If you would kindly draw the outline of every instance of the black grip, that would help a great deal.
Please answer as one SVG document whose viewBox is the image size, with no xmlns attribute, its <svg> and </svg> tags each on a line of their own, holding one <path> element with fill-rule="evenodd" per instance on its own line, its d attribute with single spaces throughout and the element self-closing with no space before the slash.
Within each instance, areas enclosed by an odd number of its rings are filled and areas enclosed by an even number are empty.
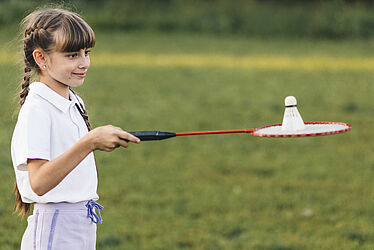
<svg viewBox="0 0 374 250">
<path fill-rule="evenodd" d="M 158 131 L 136 131 L 134 132 L 128 132 L 131 134 L 137 137 L 142 141 L 162 140 L 165 139 L 173 137 L 177 136 L 176 135 L 176 134 L 172 132 Z M 126 141 L 128 141 L 127 139 Z"/>
</svg>

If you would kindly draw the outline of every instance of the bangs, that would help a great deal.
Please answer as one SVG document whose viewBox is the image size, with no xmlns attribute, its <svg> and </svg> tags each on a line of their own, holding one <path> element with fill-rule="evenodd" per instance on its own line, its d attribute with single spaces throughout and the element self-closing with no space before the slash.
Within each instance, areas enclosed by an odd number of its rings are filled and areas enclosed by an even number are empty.
<svg viewBox="0 0 374 250">
<path fill-rule="evenodd" d="M 60 52 L 75 52 L 87 48 L 93 48 L 95 44 L 95 36 L 93 31 L 89 25 L 82 19 L 78 16 L 74 15 L 70 15 L 64 16 L 62 18 L 63 25 L 59 29 L 55 31 L 54 39 L 55 39 L 56 50 Z"/>
</svg>

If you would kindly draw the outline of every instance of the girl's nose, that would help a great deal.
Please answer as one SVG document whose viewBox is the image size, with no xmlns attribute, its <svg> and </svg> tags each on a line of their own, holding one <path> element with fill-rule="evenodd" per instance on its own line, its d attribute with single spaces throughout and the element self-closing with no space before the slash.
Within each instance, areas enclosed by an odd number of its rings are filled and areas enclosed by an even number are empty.
<svg viewBox="0 0 374 250">
<path fill-rule="evenodd" d="M 85 56 L 81 57 L 81 58 L 79 66 L 81 68 L 88 68 L 90 65 L 90 60 L 89 56 Z"/>
</svg>

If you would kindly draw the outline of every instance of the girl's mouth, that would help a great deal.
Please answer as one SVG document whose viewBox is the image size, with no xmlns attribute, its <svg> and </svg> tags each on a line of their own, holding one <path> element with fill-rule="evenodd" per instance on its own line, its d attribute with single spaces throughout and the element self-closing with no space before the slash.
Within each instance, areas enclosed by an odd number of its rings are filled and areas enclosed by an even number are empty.
<svg viewBox="0 0 374 250">
<path fill-rule="evenodd" d="M 74 75 L 80 78 L 85 78 L 86 74 L 87 73 L 71 73 Z"/>
</svg>

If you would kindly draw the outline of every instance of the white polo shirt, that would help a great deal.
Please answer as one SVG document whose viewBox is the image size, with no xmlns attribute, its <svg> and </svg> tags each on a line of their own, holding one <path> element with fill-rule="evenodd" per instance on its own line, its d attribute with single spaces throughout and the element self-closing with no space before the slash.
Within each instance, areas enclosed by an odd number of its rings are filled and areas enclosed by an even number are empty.
<svg viewBox="0 0 374 250">
<path fill-rule="evenodd" d="M 75 105 L 78 101 L 74 94 L 70 90 L 70 97 L 71 101 L 61 96 L 46 85 L 40 82 L 35 82 L 30 85 L 30 91 L 19 113 L 17 123 L 13 135 L 11 145 L 11 153 L 18 186 L 23 202 L 29 203 L 68 202 L 75 202 L 98 199 L 97 189 L 98 179 L 94 156 L 92 152 L 75 168 L 54 188 L 42 196 L 35 194 L 31 188 L 27 168 L 27 159 L 44 159 L 50 161 L 61 155 L 73 146 L 82 137 L 88 132 L 86 125 Z M 83 103 L 79 97 L 79 102 Z"/>
</svg>

